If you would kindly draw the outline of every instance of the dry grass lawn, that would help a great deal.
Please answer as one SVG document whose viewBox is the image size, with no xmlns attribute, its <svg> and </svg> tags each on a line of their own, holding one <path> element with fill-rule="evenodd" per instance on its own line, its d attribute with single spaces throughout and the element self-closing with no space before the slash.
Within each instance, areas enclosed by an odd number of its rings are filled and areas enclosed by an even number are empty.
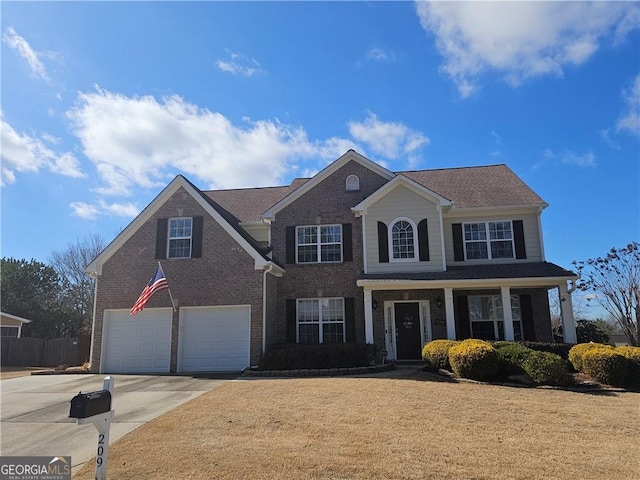
<svg viewBox="0 0 640 480">
<path fill-rule="evenodd" d="M 425 373 L 398 378 L 361 378 L 269 379 L 230 382 L 209 392 L 134 431 L 111 446 L 108 477 L 113 480 L 166 479 L 554 479 L 640 479 L 640 393 L 619 392 L 599 394 L 436 381 Z M 94 467 L 91 461 L 73 479 L 93 479 Z"/>
</svg>

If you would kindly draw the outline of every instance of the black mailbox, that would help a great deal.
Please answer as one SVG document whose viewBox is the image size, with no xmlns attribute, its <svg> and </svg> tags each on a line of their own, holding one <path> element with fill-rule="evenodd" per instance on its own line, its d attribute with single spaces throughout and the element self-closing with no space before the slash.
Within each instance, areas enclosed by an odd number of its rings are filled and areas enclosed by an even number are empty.
<svg viewBox="0 0 640 480">
<path fill-rule="evenodd" d="M 80 393 L 71 399 L 70 404 L 70 409 L 69 418 L 85 418 L 100 414 L 105 413 L 111 410 L 111 393 L 107 390 L 85 393 Z"/>
</svg>

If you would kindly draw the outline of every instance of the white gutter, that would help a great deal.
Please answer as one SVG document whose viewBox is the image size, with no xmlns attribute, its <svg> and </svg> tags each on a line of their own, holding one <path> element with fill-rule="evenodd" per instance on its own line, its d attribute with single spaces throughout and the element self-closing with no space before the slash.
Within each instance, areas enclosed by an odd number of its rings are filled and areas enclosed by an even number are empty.
<svg viewBox="0 0 640 480">
<path fill-rule="evenodd" d="M 472 279 L 446 280 L 416 280 L 394 279 L 361 279 L 356 282 L 357 286 L 377 290 L 429 289 L 450 287 L 453 288 L 473 288 L 493 286 L 508 285 L 512 287 L 557 286 L 559 282 L 572 280 L 575 281 L 577 277 L 566 276 L 568 277 L 544 277 L 510 278 Z"/>
</svg>

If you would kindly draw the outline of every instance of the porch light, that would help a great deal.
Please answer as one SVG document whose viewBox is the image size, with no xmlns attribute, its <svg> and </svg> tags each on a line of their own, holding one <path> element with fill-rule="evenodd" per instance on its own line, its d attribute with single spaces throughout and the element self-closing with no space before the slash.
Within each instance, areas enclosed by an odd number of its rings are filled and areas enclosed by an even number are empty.
<svg viewBox="0 0 640 480">
<path fill-rule="evenodd" d="M 377 310 L 378 303 L 377 300 L 374 299 L 372 302 L 372 306 L 373 310 Z"/>
<path fill-rule="evenodd" d="M 437 299 L 436 297 L 436 303 L 435 301 L 437 308 L 442 308 L 443 302 L 442 304 L 442 300 L 439 296 Z"/>
</svg>

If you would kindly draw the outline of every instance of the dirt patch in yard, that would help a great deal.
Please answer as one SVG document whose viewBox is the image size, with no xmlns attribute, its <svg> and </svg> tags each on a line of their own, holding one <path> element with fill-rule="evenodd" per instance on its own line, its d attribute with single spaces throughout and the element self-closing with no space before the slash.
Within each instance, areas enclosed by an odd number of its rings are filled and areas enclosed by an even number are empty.
<svg viewBox="0 0 640 480">
<path fill-rule="evenodd" d="M 403 378 L 352 378 L 267 379 L 233 381 L 207 393 L 132 432 L 111 446 L 108 477 L 113 480 L 154 479 L 372 479 L 381 478 L 406 479 L 575 479 L 636 479 L 640 466 L 640 394 L 625 392 L 580 392 L 436 381 L 426 374 L 416 373 Z M 91 461 L 73 479 L 91 479 L 95 469 Z"/>
</svg>

